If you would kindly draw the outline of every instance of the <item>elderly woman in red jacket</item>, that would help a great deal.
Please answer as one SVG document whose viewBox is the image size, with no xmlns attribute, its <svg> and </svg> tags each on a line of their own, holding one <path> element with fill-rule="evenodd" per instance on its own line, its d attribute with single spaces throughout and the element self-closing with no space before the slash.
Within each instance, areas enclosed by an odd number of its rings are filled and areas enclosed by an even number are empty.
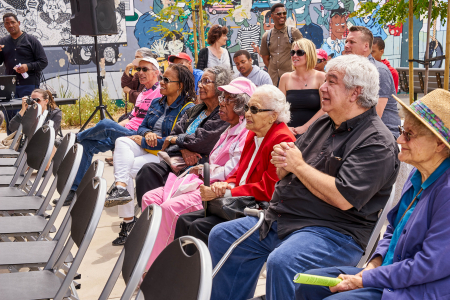
<svg viewBox="0 0 450 300">
<path fill-rule="evenodd" d="M 274 190 L 275 184 L 278 180 L 275 166 L 270 163 L 272 147 L 281 142 L 292 142 L 296 139 L 285 124 L 290 121 L 290 110 L 284 94 L 277 88 L 271 85 L 263 85 L 256 89 L 248 103 L 244 108 L 246 112 L 245 116 L 247 123 L 246 127 L 249 131 L 237 171 L 224 182 L 215 182 L 211 187 L 201 186 L 202 201 L 210 201 L 219 197 L 254 196 L 257 201 L 270 202 Z M 227 220 L 214 215 L 204 217 L 204 210 L 201 210 L 181 215 L 178 219 L 175 232 L 175 238 L 187 235 L 195 236 L 208 244 L 208 234 L 214 226 Z"/>
</svg>

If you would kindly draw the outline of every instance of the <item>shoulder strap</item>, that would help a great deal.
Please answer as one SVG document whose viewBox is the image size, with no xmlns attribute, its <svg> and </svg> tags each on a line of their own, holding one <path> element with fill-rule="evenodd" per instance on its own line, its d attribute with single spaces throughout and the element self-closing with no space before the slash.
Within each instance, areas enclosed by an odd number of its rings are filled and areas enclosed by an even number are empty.
<svg viewBox="0 0 450 300">
<path fill-rule="evenodd" d="M 186 106 L 194 102 L 189 102 L 185 104 L 180 111 L 177 116 L 173 124 L 172 129 L 173 130 L 178 118 L 180 114 Z"/>
<path fill-rule="evenodd" d="M 287 31 L 290 45 L 291 44 L 294 42 L 292 35 L 292 26 L 288 26 Z"/>
<path fill-rule="evenodd" d="M 270 45 L 270 40 L 272 29 L 269 29 L 268 32 L 266 41 L 267 43 L 267 44 L 268 49 Z"/>
</svg>

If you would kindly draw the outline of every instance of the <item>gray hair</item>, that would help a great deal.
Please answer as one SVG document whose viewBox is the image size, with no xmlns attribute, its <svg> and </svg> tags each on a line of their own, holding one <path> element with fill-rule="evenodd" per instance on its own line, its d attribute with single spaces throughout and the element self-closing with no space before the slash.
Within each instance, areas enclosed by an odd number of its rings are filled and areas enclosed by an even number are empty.
<svg viewBox="0 0 450 300">
<path fill-rule="evenodd" d="M 274 112 L 278 113 L 278 117 L 276 121 L 278 123 L 289 123 L 291 115 L 290 110 L 290 104 L 286 100 L 285 96 L 276 86 L 266 84 L 261 86 L 257 87 L 253 94 L 254 95 L 258 94 L 265 106 L 264 108 L 270 109 L 274 109 Z"/>
<path fill-rule="evenodd" d="M 157 55 L 153 53 L 154 52 L 150 49 L 146 47 L 143 47 L 136 50 L 135 55 L 138 53 L 139 53 L 144 57 L 151 57 L 157 59 Z"/>
<path fill-rule="evenodd" d="M 379 73 L 376 67 L 365 57 L 352 54 L 338 57 L 331 60 L 327 64 L 327 72 L 334 70 L 345 74 L 344 75 L 343 81 L 347 90 L 357 87 L 361 87 L 361 93 L 358 97 L 357 104 L 364 108 L 370 108 L 376 105 L 378 101 L 379 83 Z"/>
<path fill-rule="evenodd" d="M 233 110 L 238 116 L 245 116 L 244 105 L 246 105 L 250 99 L 250 97 L 249 95 L 245 93 L 240 93 L 242 94 L 237 94 L 236 98 L 235 98 Z"/>
<path fill-rule="evenodd" d="M 233 79 L 232 76 L 230 69 L 222 66 L 216 66 L 212 67 L 203 69 L 204 73 L 209 72 L 215 75 L 214 84 L 216 92 L 216 95 L 218 95 L 222 92 L 218 90 L 219 85 L 220 86 L 228 85 L 231 81 Z"/>
</svg>

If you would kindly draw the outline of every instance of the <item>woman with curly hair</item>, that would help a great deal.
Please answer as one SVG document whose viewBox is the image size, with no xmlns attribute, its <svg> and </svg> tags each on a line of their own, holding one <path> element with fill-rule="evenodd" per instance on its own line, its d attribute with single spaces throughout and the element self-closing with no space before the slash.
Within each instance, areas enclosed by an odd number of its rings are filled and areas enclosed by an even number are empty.
<svg viewBox="0 0 450 300">
<path fill-rule="evenodd" d="M 200 50 L 198 57 L 197 69 L 203 70 L 206 68 L 210 68 L 218 65 L 223 67 L 232 69 L 232 62 L 230 54 L 227 49 L 223 48 L 226 44 L 228 30 L 226 26 L 217 25 L 213 25 L 210 29 L 208 33 L 207 40 L 208 46 Z"/>
</svg>

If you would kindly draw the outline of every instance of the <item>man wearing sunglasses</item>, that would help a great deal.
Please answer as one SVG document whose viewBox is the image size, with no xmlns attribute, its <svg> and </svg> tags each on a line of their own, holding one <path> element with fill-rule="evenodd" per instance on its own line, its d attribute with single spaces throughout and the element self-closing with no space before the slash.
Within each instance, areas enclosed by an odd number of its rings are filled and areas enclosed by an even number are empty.
<svg viewBox="0 0 450 300">
<path fill-rule="evenodd" d="M 296 40 L 302 38 L 302 35 L 296 27 L 290 27 L 286 26 L 287 12 L 283 3 L 276 3 L 271 8 L 271 16 L 274 22 L 274 28 L 264 33 L 261 43 L 260 55 L 263 59 L 264 63 L 268 69 L 268 72 L 272 80 L 273 85 L 278 86 L 279 80 L 284 73 L 293 71 L 290 53 L 291 47 L 291 43 Z M 289 29 L 291 33 L 289 37 Z"/>
</svg>

